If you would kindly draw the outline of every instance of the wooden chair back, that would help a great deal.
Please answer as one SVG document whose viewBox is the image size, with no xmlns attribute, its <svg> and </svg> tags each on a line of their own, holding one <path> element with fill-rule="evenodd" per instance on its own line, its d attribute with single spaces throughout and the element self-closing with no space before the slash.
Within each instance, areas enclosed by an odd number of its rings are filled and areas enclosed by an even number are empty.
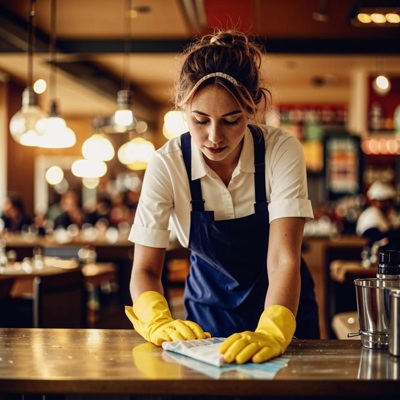
<svg viewBox="0 0 400 400">
<path fill-rule="evenodd" d="M 33 285 L 33 326 L 36 328 L 86 328 L 86 292 L 84 284 L 84 278 L 80 269 L 75 269 L 60 274 L 35 277 Z"/>
<path fill-rule="evenodd" d="M 10 293 L 15 280 L 15 278 L 11 277 L 0 277 L 0 299 L 7 298 L 10 296 Z"/>
</svg>

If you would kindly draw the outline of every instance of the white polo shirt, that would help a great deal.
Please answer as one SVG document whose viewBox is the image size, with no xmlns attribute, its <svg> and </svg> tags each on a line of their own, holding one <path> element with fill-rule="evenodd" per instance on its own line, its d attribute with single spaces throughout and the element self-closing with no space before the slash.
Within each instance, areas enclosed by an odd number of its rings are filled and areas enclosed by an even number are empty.
<svg viewBox="0 0 400 400">
<path fill-rule="evenodd" d="M 146 170 L 139 202 L 129 237 L 132 242 L 151 247 L 167 248 L 169 244 L 170 222 L 179 241 L 183 247 L 188 247 L 190 228 L 191 199 L 188 179 L 183 160 L 180 142 L 180 137 L 169 140 L 166 144 L 156 151 Z M 307 181 L 304 154 L 300 143 L 295 137 L 279 128 L 261 125 L 265 140 L 266 189 L 270 221 L 284 217 L 304 217 L 307 221 L 313 219 L 312 205 L 308 198 Z M 192 179 L 200 178 L 205 211 L 213 210 L 216 220 L 240 218 L 254 213 L 255 194 L 254 185 L 254 146 L 251 132 L 247 128 L 239 162 L 233 173 L 230 183 L 226 186 L 217 175 L 205 162 L 201 152 L 192 139 Z"/>
</svg>

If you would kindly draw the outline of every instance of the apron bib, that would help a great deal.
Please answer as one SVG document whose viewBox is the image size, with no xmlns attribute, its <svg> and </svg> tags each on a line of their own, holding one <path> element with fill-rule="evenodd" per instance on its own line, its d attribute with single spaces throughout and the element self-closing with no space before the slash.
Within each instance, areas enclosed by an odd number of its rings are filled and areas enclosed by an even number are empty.
<svg viewBox="0 0 400 400">
<path fill-rule="evenodd" d="M 247 330 L 254 330 L 263 311 L 268 284 L 266 261 L 268 248 L 269 228 L 269 218 L 265 182 L 265 147 L 263 135 L 258 133 L 250 126 L 254 141 L 255 167 L 255 197 L 254 214 L 236 219 L 214 221 L 214 211 L 205 211 L 201 188 L 200 179 L 191 181 L 191 138 L 188 132 L 181 136 L 182 152 L 189 180 L 192 200 L 192 204 L 189 246 L 191 253 L 190 271 L 185 284 L 184 302 L 188 320 L 196 321 L 204 330 L 209 332 L 214 336 L 226 337 L 236 332 Z M 307 331 L 317 328 L 318 332 L 310 332 L 305 336 L 319 337 L 318 314 L 314 295 L 312 279 L 307 267 L 302 261 L 302 291 L 300 303 L 308 302 L 308 313 L 298 313 L 297 321 L 302 314 L 307 317 Z"/>
</svg>

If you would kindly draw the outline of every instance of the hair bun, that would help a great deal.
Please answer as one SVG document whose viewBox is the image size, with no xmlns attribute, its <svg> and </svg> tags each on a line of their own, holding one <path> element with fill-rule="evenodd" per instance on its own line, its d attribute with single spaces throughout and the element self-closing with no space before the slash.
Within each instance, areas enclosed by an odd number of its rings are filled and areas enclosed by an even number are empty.
<svg viewBox="0 0 400 400">
<path fill-rule="evenodd" d="M 231 47 L 232 46 L 238 45 L 242 46 L 247 42 L 247 38 L 243 35 L 237 32 L 231 31 L 221 31 L 214 33 L 210 38 L 210 39 L 209 43 L 212 44 Z"/>
</svg>

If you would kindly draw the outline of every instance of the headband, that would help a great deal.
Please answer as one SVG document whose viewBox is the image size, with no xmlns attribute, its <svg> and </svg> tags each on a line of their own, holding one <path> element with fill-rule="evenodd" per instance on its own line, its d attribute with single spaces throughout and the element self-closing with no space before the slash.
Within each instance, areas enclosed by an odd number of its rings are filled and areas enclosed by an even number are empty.
<svg viewBox="0 0 400 400">
<path fill-rule="evenodd" d="M 181 101 L 181 104 L 185 103 L 195 92 L 202 83 L 207 80 L 211 78 L 217 77 L 222 78 L 228 81 L 233 85 L 238 88 L 241 88 L 242 86 L 236 79 L 229 75 L 225 73 L 221 72 L 214 72 L 206 75 L 199 79 L 190 91 L 183 101 Z"/>
</svg>

